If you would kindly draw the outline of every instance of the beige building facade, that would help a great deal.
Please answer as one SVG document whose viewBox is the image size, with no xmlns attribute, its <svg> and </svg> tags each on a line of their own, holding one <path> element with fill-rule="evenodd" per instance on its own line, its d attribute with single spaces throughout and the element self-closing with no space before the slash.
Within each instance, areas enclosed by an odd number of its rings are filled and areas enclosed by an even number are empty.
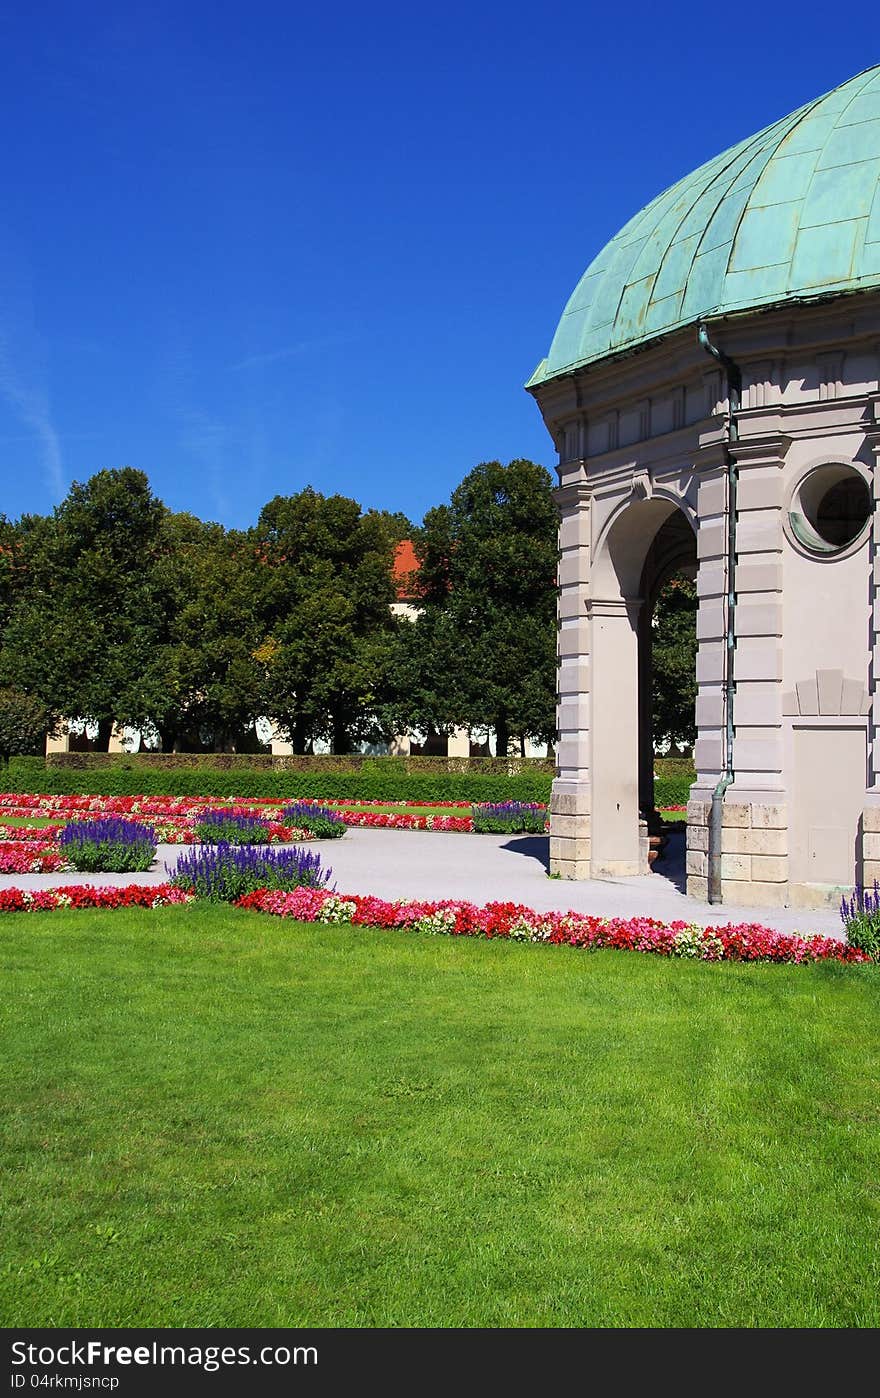
<svg viewBox="0 0 880 1398">
<path fill-rule="evenodd" d="M 880 474 L 880 71 L 874 68 L 721 156 L 654 200 L 594 260 L 568 304 L 550 352 L 529 383 L 559 453 L 558 763 L 552 798 L 551 869 L 573 879 L 637 875 L 647 870 L 644 817 L 653 806 L 650 706 L 651 613 L 659 588 L 677 571 L 696 578 L 699 599 L 695 762 L 697 773 L 688 808 L 688 893 L 745 906 L 817 906 L 880 874 L 880 530 L 875 510 Z"/>
</svg>

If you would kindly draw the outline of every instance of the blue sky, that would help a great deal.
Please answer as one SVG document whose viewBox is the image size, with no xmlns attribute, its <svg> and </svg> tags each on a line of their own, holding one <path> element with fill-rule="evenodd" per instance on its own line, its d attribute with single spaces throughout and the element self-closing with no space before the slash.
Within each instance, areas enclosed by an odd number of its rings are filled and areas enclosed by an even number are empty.
<svg viewBox="0 0 880 1398">
<path fill-rule="evenodd" d="M 6 7 L 0 20 L 5 187 L 0 216 L 0 510 L 10 517 L 51 510 L 71 484 L 104 467 L 136 465 L 170 506 L 236 526 L 250 525 L 267 499 L 305 487 L 352 495 L 365 506 L 401 509 L 417 522 L 480 460 L 528 456 L 552 466 L 549 438 L 523 383 L 547 349 L 563 305 L 589 260 L 628 218 L 661 189 L 720 151 L 880 59 L 880 46 L 863 4 L 726 10 L 699 4 L 408 4 L 194 3 L 79 3 Z"/>
</svg>

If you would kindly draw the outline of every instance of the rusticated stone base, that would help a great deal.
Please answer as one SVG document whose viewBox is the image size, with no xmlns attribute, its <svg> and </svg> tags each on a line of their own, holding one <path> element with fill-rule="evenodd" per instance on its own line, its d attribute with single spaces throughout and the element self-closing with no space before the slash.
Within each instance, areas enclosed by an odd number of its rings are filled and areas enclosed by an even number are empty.
<svg viewBox="0 0 880 1398">
<path fill-rule="evenodd" d="M 810 909 L 821 909 L 830 908 L 839 909 L 842 897 L 851 895 L 852 889 L 834 885 L 804 884 L 789 884 L 788 905 L 799 908 Z"/>
<path fill-rule="evenodd" d="M 554 792 L 551 797 L 550 818 L 550 872 L 567 879 L 582 880 L 598 877 L 636 877 L 650 872 L 648 827 L 646 821 L 639 820 L 639 852 L 637 862 L 613 862 L 596 866 L 591 856 L 591 814 L 583 809 L 585 792 Z"/>
<path fill-rule="evenodd" d="M 777 803 L 739 802 L 735 800 L 723 804 L 721 840 L 721 880 L 722 902 L 745 907 L 775 907 L 789 905 L 787 806 Z M 702 901 L 708 898 L 708 868 L 710 800 L 693 797 L 688 804 L 687 846 L 686 865 L 688 895 Z"/>
<path fill-rule="evenodd" d="M 873 888 L 874 882 L 880 883 L 880 806 L 865 806 L 862 818 L 862 885 L 867 888 Z"/>
<path fill-rule="evenodd" d="M 576 791 L 552 791 L 550 810 L 550 873 L 566 879 L 585 880 L 590 878 L 591 836 L 591 817 L 589 809 L 589 787 Z"/>
<path fill-rule="evenodd" d="M 645 874 L 651 872 L 651 866 L 649 857 L 650 851 L 650 840 L 647 820 L 640 818 L 639 825 L 639 858 L 641 867 L 640 872 Z"/>
</svg>

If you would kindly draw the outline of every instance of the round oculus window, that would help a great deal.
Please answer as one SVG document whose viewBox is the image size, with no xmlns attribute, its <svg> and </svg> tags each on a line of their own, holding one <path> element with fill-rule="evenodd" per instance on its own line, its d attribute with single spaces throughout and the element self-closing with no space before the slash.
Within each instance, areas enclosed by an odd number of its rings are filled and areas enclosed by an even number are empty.
<svg viewBox="0 0 880 1398">
<path fill-rule="evenodd" d="M 827 556 L 842 553 L 858 541 L 865 530 L 874 507 L 868 484 L 859 471 L 850 465 L 829 463 L 813 469 L 801 480 L 793 492 L 789 514 L 791 529 L 798 542 L 810 552 Z"/>
</svg>

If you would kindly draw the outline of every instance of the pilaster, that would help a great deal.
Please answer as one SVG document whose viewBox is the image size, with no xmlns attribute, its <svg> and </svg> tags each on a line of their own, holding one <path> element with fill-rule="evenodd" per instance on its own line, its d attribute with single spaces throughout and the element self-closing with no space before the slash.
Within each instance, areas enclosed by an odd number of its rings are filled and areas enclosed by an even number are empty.
<svg viewBox="0 0 880 1398">
<path fill-rule="evenodd" d="M 734 781 L 725 792 L 720 857 L 723 901 L 744 906 L 784 905 L 788 890 L 788 816 L 785 790 L 782 700 L 782 512 L 783 502 L 782 471 L 791 440 L 780 433 L 743 439 L 730 446 L 737 466 L 737 516 L 734 591 L 733 706 L 734 741 L 733 756 Z M 705 899 L 708 888 L 708 829 L 711 794 L 725 766 L 726 724 L 724 685 L 726 637 L 728 621 L 727 574 L 727 488 L 723 463 L 715 457 L 700 482 L 698 551 L 699 569 L 697 741 L 695 755 L 698 776 L 688 810 L 687 867 L 689 895 Z"/>
<path fill-rule="evenodd" d="M 560 544 L 558 617 L 557 774 L 552 787 L 550 815 L 550 871 L 574 880 L 590 877 L 591 835 L 591 780 L 589 743 L 591 686 L 589 624 L 586 605 L 589 595 L 591 550 L 590 489 L 585 480 L 577 480 L 559 487 L 554 495 L 560 514 L 559 540 Z"/>
<path fill-rule="evenodd" d="M 873 458 L 873 493 L 874 509 L 871 528 L 871 625 L 869 671 L 870 716 L 868 737 L 869 753 L 869 785 L 880 804 L 880 393 L 871 396 L 869 403 L 869 428 L 866 434 L 867 444 Z"/>
<path fill-rule="evenodd" d="M 643 603 L 642 598 L 590 597 L 587 608 L 591 626 L 591 644 L 595 667 L 591 712 L 592 778 L 592 818 L 591 877 L 627 877 L 647 873 L 647 837 L 642 850 L 639 825 L 639 715 L 637 702 L 630 702 L 637 696 L 639 618 Z"/>
<path fill-rule="evenodd" d="M 696 713 L 697 738 L 694 753 L 698 787 L 714 788 L 722 772 L 725 721 L 723 688 L 726 621 L 726 491 L 725 458 L 722 444 L 715 443 L 701 450 L 698 460 L 699 474 L 697 500 L 698 529 L 697 538 L 697 591 L 698 595 L 696 676 L 697 684 Z"/>
</svg>

